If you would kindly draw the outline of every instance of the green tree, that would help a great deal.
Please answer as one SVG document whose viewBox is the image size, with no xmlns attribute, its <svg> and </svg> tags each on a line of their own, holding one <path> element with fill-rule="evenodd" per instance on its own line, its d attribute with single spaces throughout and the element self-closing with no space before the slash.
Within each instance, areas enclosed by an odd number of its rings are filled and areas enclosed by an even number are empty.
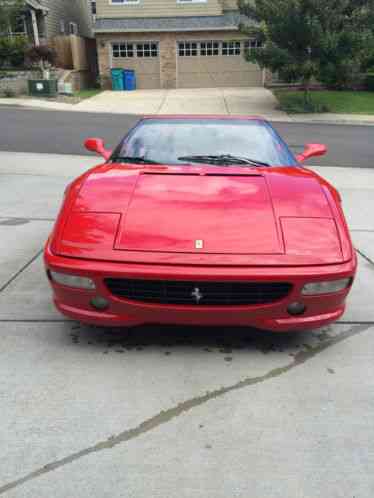
<svg viewBox="0 0 374 498">
<path fill-rule="evenodd" d="M 251 49 L 246 55 L 248 60 L 279 74 L 280 78 L 288 82 L 302 82 L 306 103 L 310 101 L 309 87 L 314 78 L 330 87 L 343 88 L 352 84 L 360 72 L 365 61 L 369 57 L 368 47 L 373 46 L 374 0 L 252 0 L 238 0 L 241 13 L 256 21 L 256 26 L 250 29 L 242 25 L 241 30 L 249 35 L 256 35 L 263 43 L 263 48 Z"/>
<path fill-rule="evenodd" d="M 10 32 L 15 25 L 17 21 L 22 14 L 24 7 L 24 0 L 0 0 L 0 33 L 5 34 Z"/>
</svg>

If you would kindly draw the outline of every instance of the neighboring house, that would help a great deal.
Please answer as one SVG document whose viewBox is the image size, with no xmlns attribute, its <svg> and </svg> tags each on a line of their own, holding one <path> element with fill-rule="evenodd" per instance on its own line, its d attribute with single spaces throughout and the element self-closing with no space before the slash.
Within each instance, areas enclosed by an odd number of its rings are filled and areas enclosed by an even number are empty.
<svg viewBox="0 0 374 498">
<path fill-rule="evenodd" d="M 92 36 L 92 18 L 90 5 L 88 0 L 24 0 L 25 7 L 22 15 L 14 27 L 10 28 L 10 34 L 25 34 L 37 45 L 51 39 L 56 36 L 66 34 L 76 34 L 82 36 L 88 37 Z"/>
<path fill-rule="evenodd" d="M 243 22 L 250 26 L 252 21 L 241 17 L 238 11 L 236 0 L 95 0 L 94 4 L 95 14 L 94 32 L 97 42 L 100 75 L 106 86 L 110 85 L 111 68 L 127 68 L 136 70 L 138 88 L 182 88 L 262 86 L 264 82 L 264 72 L 257 66 L 246 61 L 243 56 L 245 50 L 258 45 L 257 41 L 241 34 L 238 29 L 239 22 Z"/>
</svg>

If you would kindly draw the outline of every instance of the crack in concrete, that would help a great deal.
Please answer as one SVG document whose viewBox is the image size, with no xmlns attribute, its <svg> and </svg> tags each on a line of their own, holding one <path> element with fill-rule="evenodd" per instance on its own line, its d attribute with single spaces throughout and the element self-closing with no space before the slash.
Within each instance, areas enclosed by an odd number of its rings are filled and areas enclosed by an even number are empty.
<svg viewBox="0 0 374 498">
<path fill-rule="evenodd" d="M 362 256 L 366 261 L 373 265 L 374 265 L 374 261 L 369 257 L 366 255 L 360 250 L 356 248 L 356 252 Z"/>
<path fill-rule="evenodd" d="M 32 258 L 15 273 L 4 285 L 0 287 L 0 293 L 1 293 L 24 271 L 35 261 L 36 261 L 43 252 L 43 249 L 42 249 L 38 251 L 36 255 Z"/>
<path fill-rule="evenodd" d="M 76 321 L 71 319 L 19 319 L 1 319 L 0 317 L 0 323 L 76 323 Z"/>
<path fill-rule="evenodd" d="M 353 321 L 345 320 L 338 320 L 340 321 L 336 321 L 335 324 L 346 325 L 374 325 L 374 321 L 357 321 L 351 320 Z"/>
<path fill-rule="evenodd" d="M 225 108 L 226 111 L 228 115 L 232 115 L 231 114 L 226 97 L 225 92 L 224 90 L 221 90 L 221 93 Z"/>
<path fill-rule="evenodd" d="M 337 336 L 331 337 L 315 346 L 299 352 L 295 354 L 292 362 L 282 367 L 278 367 L 271 370 L 266 374 L 256 377 L 243 379 L 232 385 L 214 390 L 187 400 L 157 414 L 141 423 L 136 427 L 124 431 L 103 441 L 48 464 L 18 479 L 8 483 L 0 487 L 0 495 L 5 493 L 30 481 L 76 461 L 88 455 L 108 449 L 136 438 L 161 426 L 177 418 L 183 414 L 208 402 L 232 392 L 270 380 L 278 377 L 303 364 L 328 348 L 359 334 L 364 332 L 369 329 L 371 325 L 364 325 L 354 326 Z"/>
<path fill-rule="evenodd" d="M 10 220 L 20 221 L 19 220 L 25 221 L 23 220 L 32 221 L 43 221 L 54 222 L 55 220 L 55 218 L 51 218 L 35 217 L 29 217 L 17 216 L 19 217 L 11 216 L 0 216 L 0 220 L 6 220 L 4 221 Z"/>
</svg>

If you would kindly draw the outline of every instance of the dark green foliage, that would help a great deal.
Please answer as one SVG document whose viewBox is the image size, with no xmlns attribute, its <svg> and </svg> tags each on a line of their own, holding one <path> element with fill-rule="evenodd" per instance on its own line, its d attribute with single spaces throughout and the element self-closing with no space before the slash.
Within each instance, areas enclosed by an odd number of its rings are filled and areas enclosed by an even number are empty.
<svg viewBox="0 0 374 498">
<path fill-rule="evenodd" d="M 32 64 L 40 63 L 44 64 L 47 63 L 53 66 L 56 61 L 57 55 L 55 50 L 51 47 L 47 45 L 41 45 L 39 46 L 34 46 L 28 49 L 26 53 L 26 59 Z"/>
<path fill-rule="evenodd" d="M 22 36 L 9 37 L 5 36 L 0 38 L 0 67 L 22 67 L 24 64 L 24 56 L 27 45 L 27 39 Z"/>
<path fill-rule="evenodd" d="M 374 72 L 370 72 L 372 73 L 367 73 L 365 82 L 366 84 L 366 89 L 370 91 L 374 92 Z"/>
<path fill-rule="evenodd" d="M 15 25 L 17 20 L 22 14 L 24 6 L 24 2 L 21 0 L 0 0 L 0 33 L 3 34 L 9 33 Z"/>
<path fill-rule="evenodd" d="M 255 19 L 259 26 L 253 31 L 264 43 L 264 48 L 252 50 L 247 54 L 248 60 L 279 74 L 280 78 L 288 82 L 301 82 L 307 92 L 312 79 L 320 81 L 330 88 L 340 89 L 358 85 L 363 67 L 373 58 L 374 0 L 256 0 L 252 3 L 247 0 L 239 0 L 241 13 Z M 242 27 L 243 31 L 249 34 L 249 30 Z"/>
</svg>

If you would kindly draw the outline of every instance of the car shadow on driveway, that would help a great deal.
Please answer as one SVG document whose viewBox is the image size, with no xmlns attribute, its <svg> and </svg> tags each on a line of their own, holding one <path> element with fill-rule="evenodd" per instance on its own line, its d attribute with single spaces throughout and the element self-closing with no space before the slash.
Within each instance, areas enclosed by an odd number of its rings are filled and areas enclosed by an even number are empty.
<svg viewBox="0 0 374 498">
<path fill-rule="evenodd" d="M 243 351 L 259 351 L 264 354 L 273 353 L 281 353 L 293 356 L 299 351 L 311 347 L 311 342 L 320 342 L 328 338 L 329 326 L 314 332 L 276 333 L 241 327 L 228 327 L 150 326 L 135 327 L 130 329 L 122 328 L 105 328 L 85 325 L 73 322 L 69 333 L 72 343 L 81 347 L 86 345 L 94 349 L 101 350 L 103 354 L 130 354 L 134 355 L 138 353 L 157 350 L 166 356 L 181 353 L 185 354 L 187 349 L 196 352 L 210 353 L 222 355 L 223 359 L 228 362 L 232 361 L 236 353 Z"/>
</svg>

